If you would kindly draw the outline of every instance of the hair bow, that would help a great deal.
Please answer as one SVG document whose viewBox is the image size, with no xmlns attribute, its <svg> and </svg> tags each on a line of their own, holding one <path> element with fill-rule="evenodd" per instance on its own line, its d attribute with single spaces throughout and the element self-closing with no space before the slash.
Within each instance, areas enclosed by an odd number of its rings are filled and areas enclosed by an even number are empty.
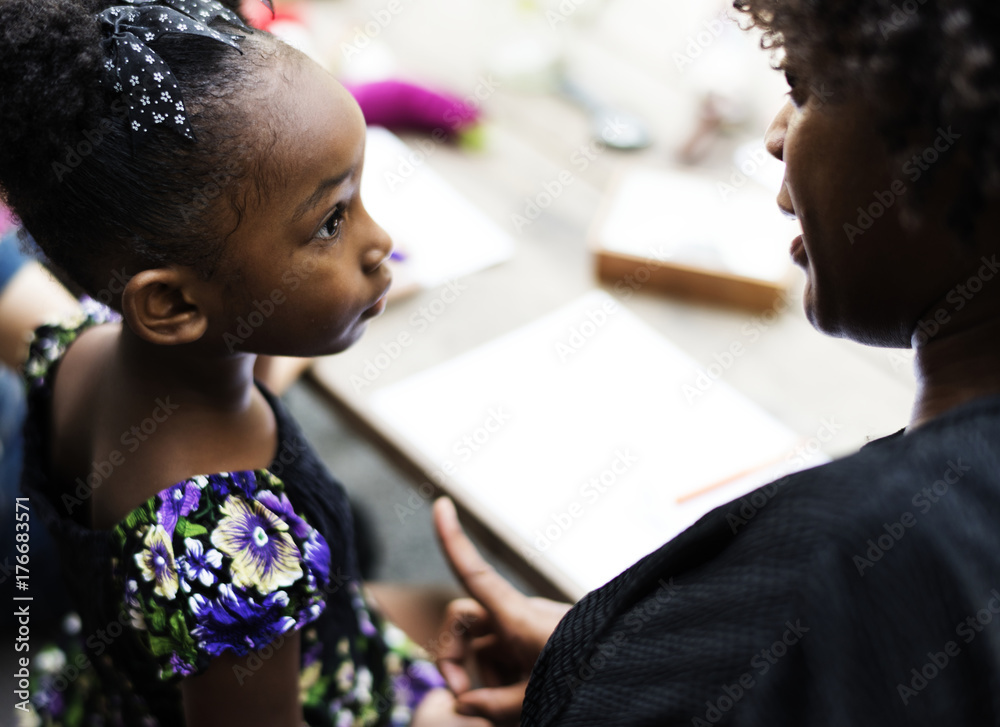
<svg viewBox="0 0 1000 727">
<path fill-rule="evenodd" d="M 141 142 L 154 126 L 165 126 L 191 140 L 195 139 L 176 78 L 167 64 L 148 44 L 169 33 L 206 37 L 240 50 L 238 43 L 244 36 L 221 33 L 208 25 L 219 17 L 237 28 L 252 31 L 236 14 L 215 0 L 122 0 L 130 4 L 110 7 L 97 14 L 105 36 L 105 57 L 106 82 L 125 99 L 129 107 L 129 118 L 134 143 Z"/>
</svg>

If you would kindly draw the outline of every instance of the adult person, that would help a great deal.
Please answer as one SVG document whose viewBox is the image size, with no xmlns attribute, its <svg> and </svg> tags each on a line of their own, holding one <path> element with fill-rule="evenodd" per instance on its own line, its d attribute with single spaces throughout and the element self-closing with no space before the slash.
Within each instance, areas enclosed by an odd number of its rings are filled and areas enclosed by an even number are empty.
<svg viewBox="0 0 1000 727">
<path fill-rule="evenodd" d="M 767 149 L 787 166 L 777 204 L 803 224 L 790 254 L 806 274 L 804 309 L 818 331 L 870 345 L 914 349 L 919 386 L 908 426 L 844 459 L 781 479 L 763 490 L 769 502 L 749 519 L 739 501 L 723 506 L 573 607 L 519 595 L 486 564 L 466 539 L 447 500 L 435 510 L 442 546 L 474 599 L 453 603 L 441 642 L 440 665 L 464 712 L 525 725 L 1000 725 L 1000 204 L 1000 8 L 983 0 L 924 0 L 893 4 L 876 0 L 738 0 L 736 6 L 764 31 L 764 47 L 776 50 L 791 87 L 790 97 L 766 133 Z M 472 690 L 466 659 L 478 658 L 486 687 Z"/>
</svg>

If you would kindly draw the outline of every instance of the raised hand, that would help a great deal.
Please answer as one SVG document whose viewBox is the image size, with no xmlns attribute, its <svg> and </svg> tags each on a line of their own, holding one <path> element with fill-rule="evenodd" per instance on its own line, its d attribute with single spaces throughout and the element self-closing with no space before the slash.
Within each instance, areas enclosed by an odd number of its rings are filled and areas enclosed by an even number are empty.
<svg viewBox="0 0 1000 727">
<path fill-rule="evenodd" d="M 483 716 L 498 724 L 518 722 L 528 677 L 538 656 L 557 625 L 572 606 L 542 598 L 528 598 L 497 573 L 482 557 L 461 528 L 453 503 L 448 498 L 441 498 L 434 505 L 435 524 L 442 548 L 453 570 L 472 598 L 453 601 L 448 607 L 436 656 L 439 669 L 457 698 L 457 710 L 463 714 Z M 485 686 L 473 689 L 468 667 L 470 659 L 474 661 Z"/>
</svg>

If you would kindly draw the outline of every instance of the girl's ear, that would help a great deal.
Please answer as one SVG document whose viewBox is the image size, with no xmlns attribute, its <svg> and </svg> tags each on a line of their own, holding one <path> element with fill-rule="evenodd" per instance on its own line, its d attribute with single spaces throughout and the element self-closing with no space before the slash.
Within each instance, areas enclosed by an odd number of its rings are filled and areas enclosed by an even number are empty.
<svg viewBox="0 0 1000 727">
<path fill-rule="evenodd" d="M 208 327 L 208 319 L 194 295 L 194 273 L 188 270 L 173 268 L 157 268 L 143 271 L 132 277 L 126 285 L 122 297 L 122 310 L 124 318 L 134 333 L 148 342 L 160 345 L 177 345 L 195 342 L 204 335 Z"/>
</svg>

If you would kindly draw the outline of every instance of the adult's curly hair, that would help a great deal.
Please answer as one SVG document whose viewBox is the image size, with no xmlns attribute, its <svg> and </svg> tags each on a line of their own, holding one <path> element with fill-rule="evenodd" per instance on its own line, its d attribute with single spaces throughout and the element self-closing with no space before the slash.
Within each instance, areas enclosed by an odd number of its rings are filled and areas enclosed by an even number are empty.
<svg viewBox="0 0 1000 727">
<path fill-rule="evenodd" d="M 207 38 L 167 34 L 151 44 L 177 78 L 197 141 L 193 142 L 168 129 L 156 128 L 140 149 L 133 149 L 125 103 L 102 81 L 103 39 L 95 13 L 116 3 L 105 0 L 0 0 L 0 185 L 0 194 L 52 263 L 87 292 L 107 303 L 118 304 L 117 296 L 108 292 L 122 265 L 128 277 L 145 268 L 171 263 L 195 267 L 206 277 L 212 274 L 230 229 L 220 229 L 220 205 L 228 201 L 238 214 L 253 172 L 247 150 L 261 134 L 250 119 L 248 97 L 261 84 L 260 64 L 281 48 L 269 35 L 257 31 L 241 40 L 241 52 Z M 224 0 L 226 6 L 236 10 L 240 0 Z M 232 30 L 220 19 L 216 26 Z"/>
<path fill-rule="evenodd" d="M 984 200 L 1000 190 L 1000 3 L 980 0 L 735 0 L 734 8 L 747 14 L 755 26 L 763 31 L 762 47 L 775 51 L 782 65 L 806 89 L 822 89 L 832 103 L 847 97 L 862 98 L 875 115 L 874 120 L 892 152 L 903 162 L 927 147 L 941 128 L 952 127 L 961 137 L 959 156 L 969 169 L 950 218 L 953 225 L 967 233 Z M 935 175 L 934 166 L 920 180 L 908 203 L 918 203 Z"/>
</svg>

